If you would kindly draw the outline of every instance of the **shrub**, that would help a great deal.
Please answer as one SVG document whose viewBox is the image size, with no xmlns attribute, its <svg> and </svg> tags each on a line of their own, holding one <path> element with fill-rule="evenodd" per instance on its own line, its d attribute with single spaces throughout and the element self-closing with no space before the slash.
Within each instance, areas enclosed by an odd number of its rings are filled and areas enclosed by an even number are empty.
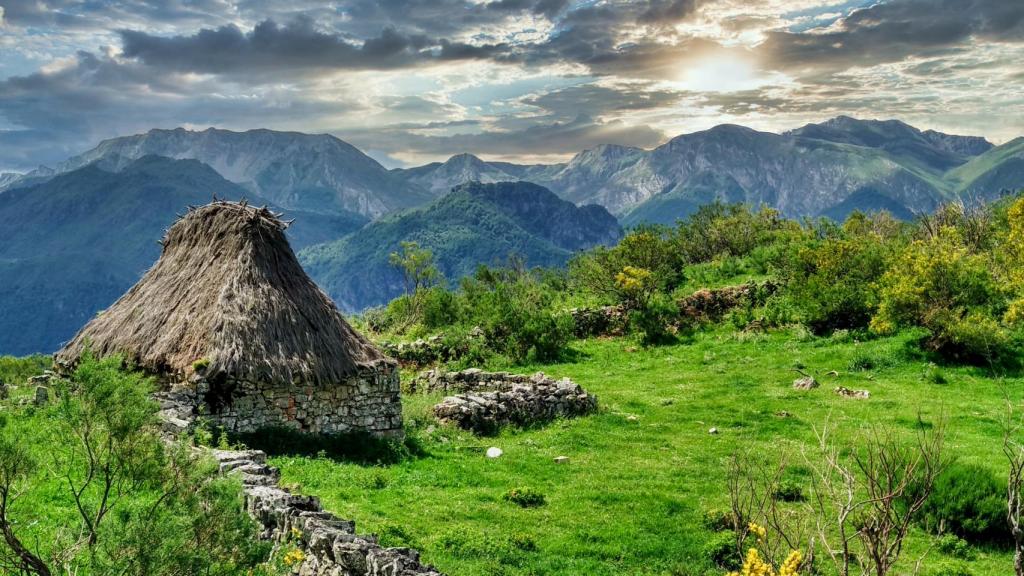
<svg viewBox="0 0 1024 576">
<path fill-rule="evenodd" d="M 956 228 L 946 226 L 925 240 L 916 240 L 902 252 L 880 281 L 880 304 L 870 326 L 877 332 L 889 333 L 903 327 L 921 326 L 930 332 L 924 343 L 925 348 L 951 359 L 966 361 L 995 361 L 1013 357 L 1015 343 L 1013 337 L 998 320 L 1006 309 L 1007 295 L 993 276 L 991 262 L 983 255 L 970 252 Z"/>
<path fill-rule="evenodd" d="M 972 543 L 1005 543 L 1010 535 L 1006 517 L 1006 486 L 989 469 L 975 465 L 954 464 L 949 467 L 936 479 L 933 491 L 921 511 L 921 522 L 930 531 L 937 532 L 941 529 Z"/>
<path fill-rule="evenodd" d="M 461 317 L 461 304 L 456 294 L 439 285 L 430 288 L 421 290 L 416 296 L 419 301 L 419 307 L 421 311 L 423 325 L 428 328 L 435 329 L 450 326 L 457 323 Z"/>
<path fill-rule="evenodd" d="M 784 502 L 802 502 L 806 500 L 802 487 L 796 482 L 788 480 L 784 480 L 777 486 L 773 495 L 774 499 Z"/>
<path fill-rule="evenodd" d="M 537 361 L 545 362 L 557 359 L 573 335 L 572 316 L 564 312 L 555 312 L 552 308 L 555 294 L 551 288 L 540 282 L 530 273 L 516 270 L 499 270 L 481 269 L 475 278 L 464 280 L 463 287 L 469 310 L 469 318 L 482 327 L 489 347 L 510 357 L 515 362 L 525 362 L 532 352 Z"/>
<path fill-rule="evenodd" d="M 575 257 L 569 262 L 569 284 L 578 290 L 589 292 L 608 302 L 636 304 L 636 286 L 619 281 L 619 276 L 629 269 L 643 271 L 644 279 L 643 290 L 648 294 L 655 291 L 669 292 L 682 282 L 684 265 L 667 229 L 658 227 L 642 227 L 628 233 L 615 247 L 599 247 Z"/>
<path fill-rule="evenodd" d="M 966 560 L 973 560 L 976 555 L 976 552 L 967 541 L 953 534 L 945 534 L 940 536 L 936 544 L 936 548 L 943 554 L 953 557 Z"/>
<path fill-rule="evenodd" d="M 735 569 L 740 567 L 740 560 L 736 550 L 736 537 L 734 533 L 730 532 L 720 532 L 713 535 L 708 539 L 703 548 L 703 555 L 709 563 L 724 569 Z"/>
<path fill-rule="evenodd" d="M 711 509 L 705 511 L 702 518 L 702 522 L 705 528 L 714 532 L 720 532 L 734 529 L 736 525 L 732 511 L 725 509 Z"/>
<path fill-rule="evenodd" d="M 655 345 L 670 342 L 675 339 L 671 328 L 672 324 L 678 320 L 680 310 L 670 297 L 660 294 L 654 294 L 643 308 L 635 310 L 630 314 L 630 324 L 633 330 L 639 335 L 642 342 L 647 345 Z"/>
<path fill-rule="evenodd" d="M 796 315 L 795 320 L 805 324 L 819 335 L 838 329 L 862 328 L 867 326 L 878 305 L 874 283 L 885 273 L 890 247 L 879 238 L 872 235 L 845 239 L 827 239 L 806 244 L 783 254 L 778 263 L 780 276 L 785 287 L 782 295 Z"/>
<path fill-rule="evenodd" d="M 546 503 L 546 499 L 543 493 L 528 487 L 512 488 L 503 495 L 504 500 L 515 504 L 523 508 L 541 507 Z"/>
</svg>

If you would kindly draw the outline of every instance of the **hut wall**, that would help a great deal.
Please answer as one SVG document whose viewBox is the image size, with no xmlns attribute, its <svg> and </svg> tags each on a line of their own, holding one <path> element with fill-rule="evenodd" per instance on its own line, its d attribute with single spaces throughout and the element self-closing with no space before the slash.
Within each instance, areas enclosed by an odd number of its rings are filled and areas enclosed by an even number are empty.
<svg viewBox="0 0 1024 576">
<path fill-rule="evenodd" d="M 325 387 L 297 384 L 286 386 L 273 386 L 247 381 L 230 381 L 219 385 L 231 393 L 220 406 L 205 405 L 201 411 L 216 425 L 233 432 L 249 432 L 268 427 L 285 427 L 308 433 L 330 434 L 363 431 L 382 437 L 400 437 L 402 432 L 399 373 L 396 367 L 385 366 L 377 370 L 367 369 L 344 382 Z"/>
</svg>

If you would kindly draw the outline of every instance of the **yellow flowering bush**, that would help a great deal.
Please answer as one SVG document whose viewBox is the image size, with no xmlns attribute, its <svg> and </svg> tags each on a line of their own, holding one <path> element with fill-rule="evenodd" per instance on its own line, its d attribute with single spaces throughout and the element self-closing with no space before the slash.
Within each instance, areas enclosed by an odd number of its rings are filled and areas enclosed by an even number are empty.
<svg viewBox="0 0 1024 576">
<path fill-rule="evenodd" d="M 287 567 L 292 567 L 301 564 L 305 560 L 306 556 L 302 550 L 296 548 L 289 551 L 283 556 L 283 561 Z"/>
<path fill-rule="evenodd" d="M 1020 198 L 1007 210 L 1007 218 L 1009 225 L 1009 231 L 1003 252 L 1003 256 L 1007 269 L 1007 275 L 1011 286 L 1018 287 L 1017 295 L 1010 303 L 1004 317 L 1004 321 L 1008 324 L 1019 327 L 1024 326 L 1024 296 L 1019 287 L 1024 286 L 1024 198 Z"/>
<path fill-rule="evenodd" d="M 880 303 L 877 313 L 871 322 L 871 328 L 878 333 L 892 333 L 901 328 L 919 326 L 931 332 L 924 345 L 946 357 L 973 362 L 988 361 L 1009 355 L 1013 345 L 1011 335 L 1001 323 L 1008 301 L 1007 287 L 1002 283 L 989 255 L 974 252 L 964 240 L 960 231 L 953 227 L 945 227 L 929 239 L 915 241 L 902 252 L 880 281 Z"/>
<path fill-rule="evenodd" d="M 622 298 L 632 306 L 638 308 L 642 307 L 647 301 L 655 288 L 651 271 L 647 269 L 633 266 L 625 266 L 615 277 L 615 284 L 620 293 Z"/>
<path fill-rule="evenodd" d="M 727 576 L 797 576 L 803 560 L 802 552 L 796 550 L 792 551 L 779 567 L 777 571 L 770 561 L 762 558 L 760 553 L 756 547 L 750 547 L 740 570 L 727 573 Z M 748 526 L 748 533 L 756 539 L 759 546 L 763 546 L 767 538 L 767 528 L 752 522 Z"/>
<path fill-rule="evenodd" d="M 728 573 L 727 576 L 797 576 L 803 559 L 802 554 L 798 551 L 792 551 L 780 566 L 777 572 L 771 563 L 761 558 L 760 554 L 756 548 L 750 548 L 746 556 L 741 570 Z"/>
</svg>

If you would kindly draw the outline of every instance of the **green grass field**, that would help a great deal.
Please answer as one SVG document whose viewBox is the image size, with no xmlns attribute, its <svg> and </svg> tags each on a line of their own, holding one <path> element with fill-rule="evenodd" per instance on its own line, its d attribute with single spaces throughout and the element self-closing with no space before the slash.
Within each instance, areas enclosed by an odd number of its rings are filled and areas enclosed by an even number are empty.
<svg viewBox="0 0 1024 576">
<path fill-rule="evenodd" d="M 911 334 L 859 343 L 849 337 L 811 338 L 796 330 L 749 336 L 722 330 L 697 334 L 691 342 L 645 349 L 628 339 L 592 340 L 573 344 L 572 362 L 541 366 L 488 366 L 522 372 L 542 370 L 557 377 L 569 376 L 600 399 L 598 415 L 485 438 L 431 424 L 430 408 L 439 396 L 405 396 L 408 432 L 421 443 L 427 455 L 389 466 L 370 466 L 295 456 L 276 457 L 284 481 L 321 497 L 328 509 L 356 521 L 361 531 L 379 533 L 385 545 L 409 545 L 421 549 L 425 560 L 454 576 L 517 574 L 658 575 L 723 574 L 706 556 L 705 547 L 715 536 L 702 525 L 704 511 L 727 507 L 726 462 L 739 448 L 773 456 L 786 451 L 799 463 L 801 449 L 812 447 L 815 427 L 830 419 L 841 439 L 851 440 L 868 426 L 882 425 L 911 435 L 921 419 L 932 423 L 944 413 L 947 421 L 947 455 L 1004 473 L 1001 440 L 1005 390 L 1021 392 L 1021 378 L 991 378 L 984 370 L 966 367 L 935 368 L 912 352 Z M 931 551 L 922 574 L 962 574 L 943 571 L 958 565 L 976 576 L 1011 574 L 1013 561 L 1008 551 L 983 549 L 969 564 Z M 530 487 L 546 495 L 545 506 L 524 509 L 501 498 L 509 489 Z M 911 562 L 931 545 L 932 537 L 914 529 L 898 573 L 911 573 Z M 793 391 L 794 365 L 815 374 L 823 386 L 813 391 Z M 838 385 L 871 391 L 869 400 L 842 399 L 832 391 Z M 483 456 L 487 446 L 499 446 L 505 454 L 496 460 Z M 554 456 L 569 456 L 569 465 L 554 464 Z"/>
</svg>

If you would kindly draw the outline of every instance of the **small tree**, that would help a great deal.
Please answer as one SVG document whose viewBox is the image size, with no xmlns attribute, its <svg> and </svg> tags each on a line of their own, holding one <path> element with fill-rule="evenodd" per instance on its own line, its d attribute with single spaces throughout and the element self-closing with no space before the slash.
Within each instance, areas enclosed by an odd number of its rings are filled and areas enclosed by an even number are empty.
<svg viewBox="0 0 1024 576">
<path fill-rule="evenodd" d="M 1021 494 L 1024 489 L 1024 445 L 1021 441 L 1020 434 L 1022 422 L 1019 418 L 1014 416 L 1013 403 L 1007 400 L 1007 417 L 1004 429 L 1003 451 L 1008 461 L 1007 506 L 1007 518 L 1014 544 L 1014 572 L 1016 576 L 1024 576 L 1024 526 L 1022 526 L 1022 518 L 1024 510 L 1024 499 Z"/>
<path fill-rule="evenodd" d="M 436 265 L 432 251 L 422 247 L 415 241 L 401 241 L 400 246 L 400 251 L 391 253 L 389 257 L 389 263 L 399 269 L 403 276 L 406 294 L 415 296 L 422 290 L 438 283 L 442 276 Z"/>
<path fill-rule="evenodd" d="M 913 443 L 904 443 L 889 430 L 875 428 L 863 435 L 861 447 L 851 450 L 851 456 L 844 458 L 841 451 L 830 441 L 828 425 L 818 433 L 819 457 L 808 457 L 807 462 L 814 471 L 814 487 L 811 507 L 817 523 L 818 541 L 835 564 L 840 576 L 849 576 L 856 561 L 861 575 L 885 576 L 890 573 L 901 555 L 905 538 L 918 513 L 930 495 L 936 478 L 946 465 L 942 457 L 944 438 L 944 423 L 940 422 L 930 430 L 920 429 Z M 923 557 L 917 563 L 916 573 L 920 568 Z M 853 553 L 854 546 L 860 550 L 858 554 Z"/>
</svg>

